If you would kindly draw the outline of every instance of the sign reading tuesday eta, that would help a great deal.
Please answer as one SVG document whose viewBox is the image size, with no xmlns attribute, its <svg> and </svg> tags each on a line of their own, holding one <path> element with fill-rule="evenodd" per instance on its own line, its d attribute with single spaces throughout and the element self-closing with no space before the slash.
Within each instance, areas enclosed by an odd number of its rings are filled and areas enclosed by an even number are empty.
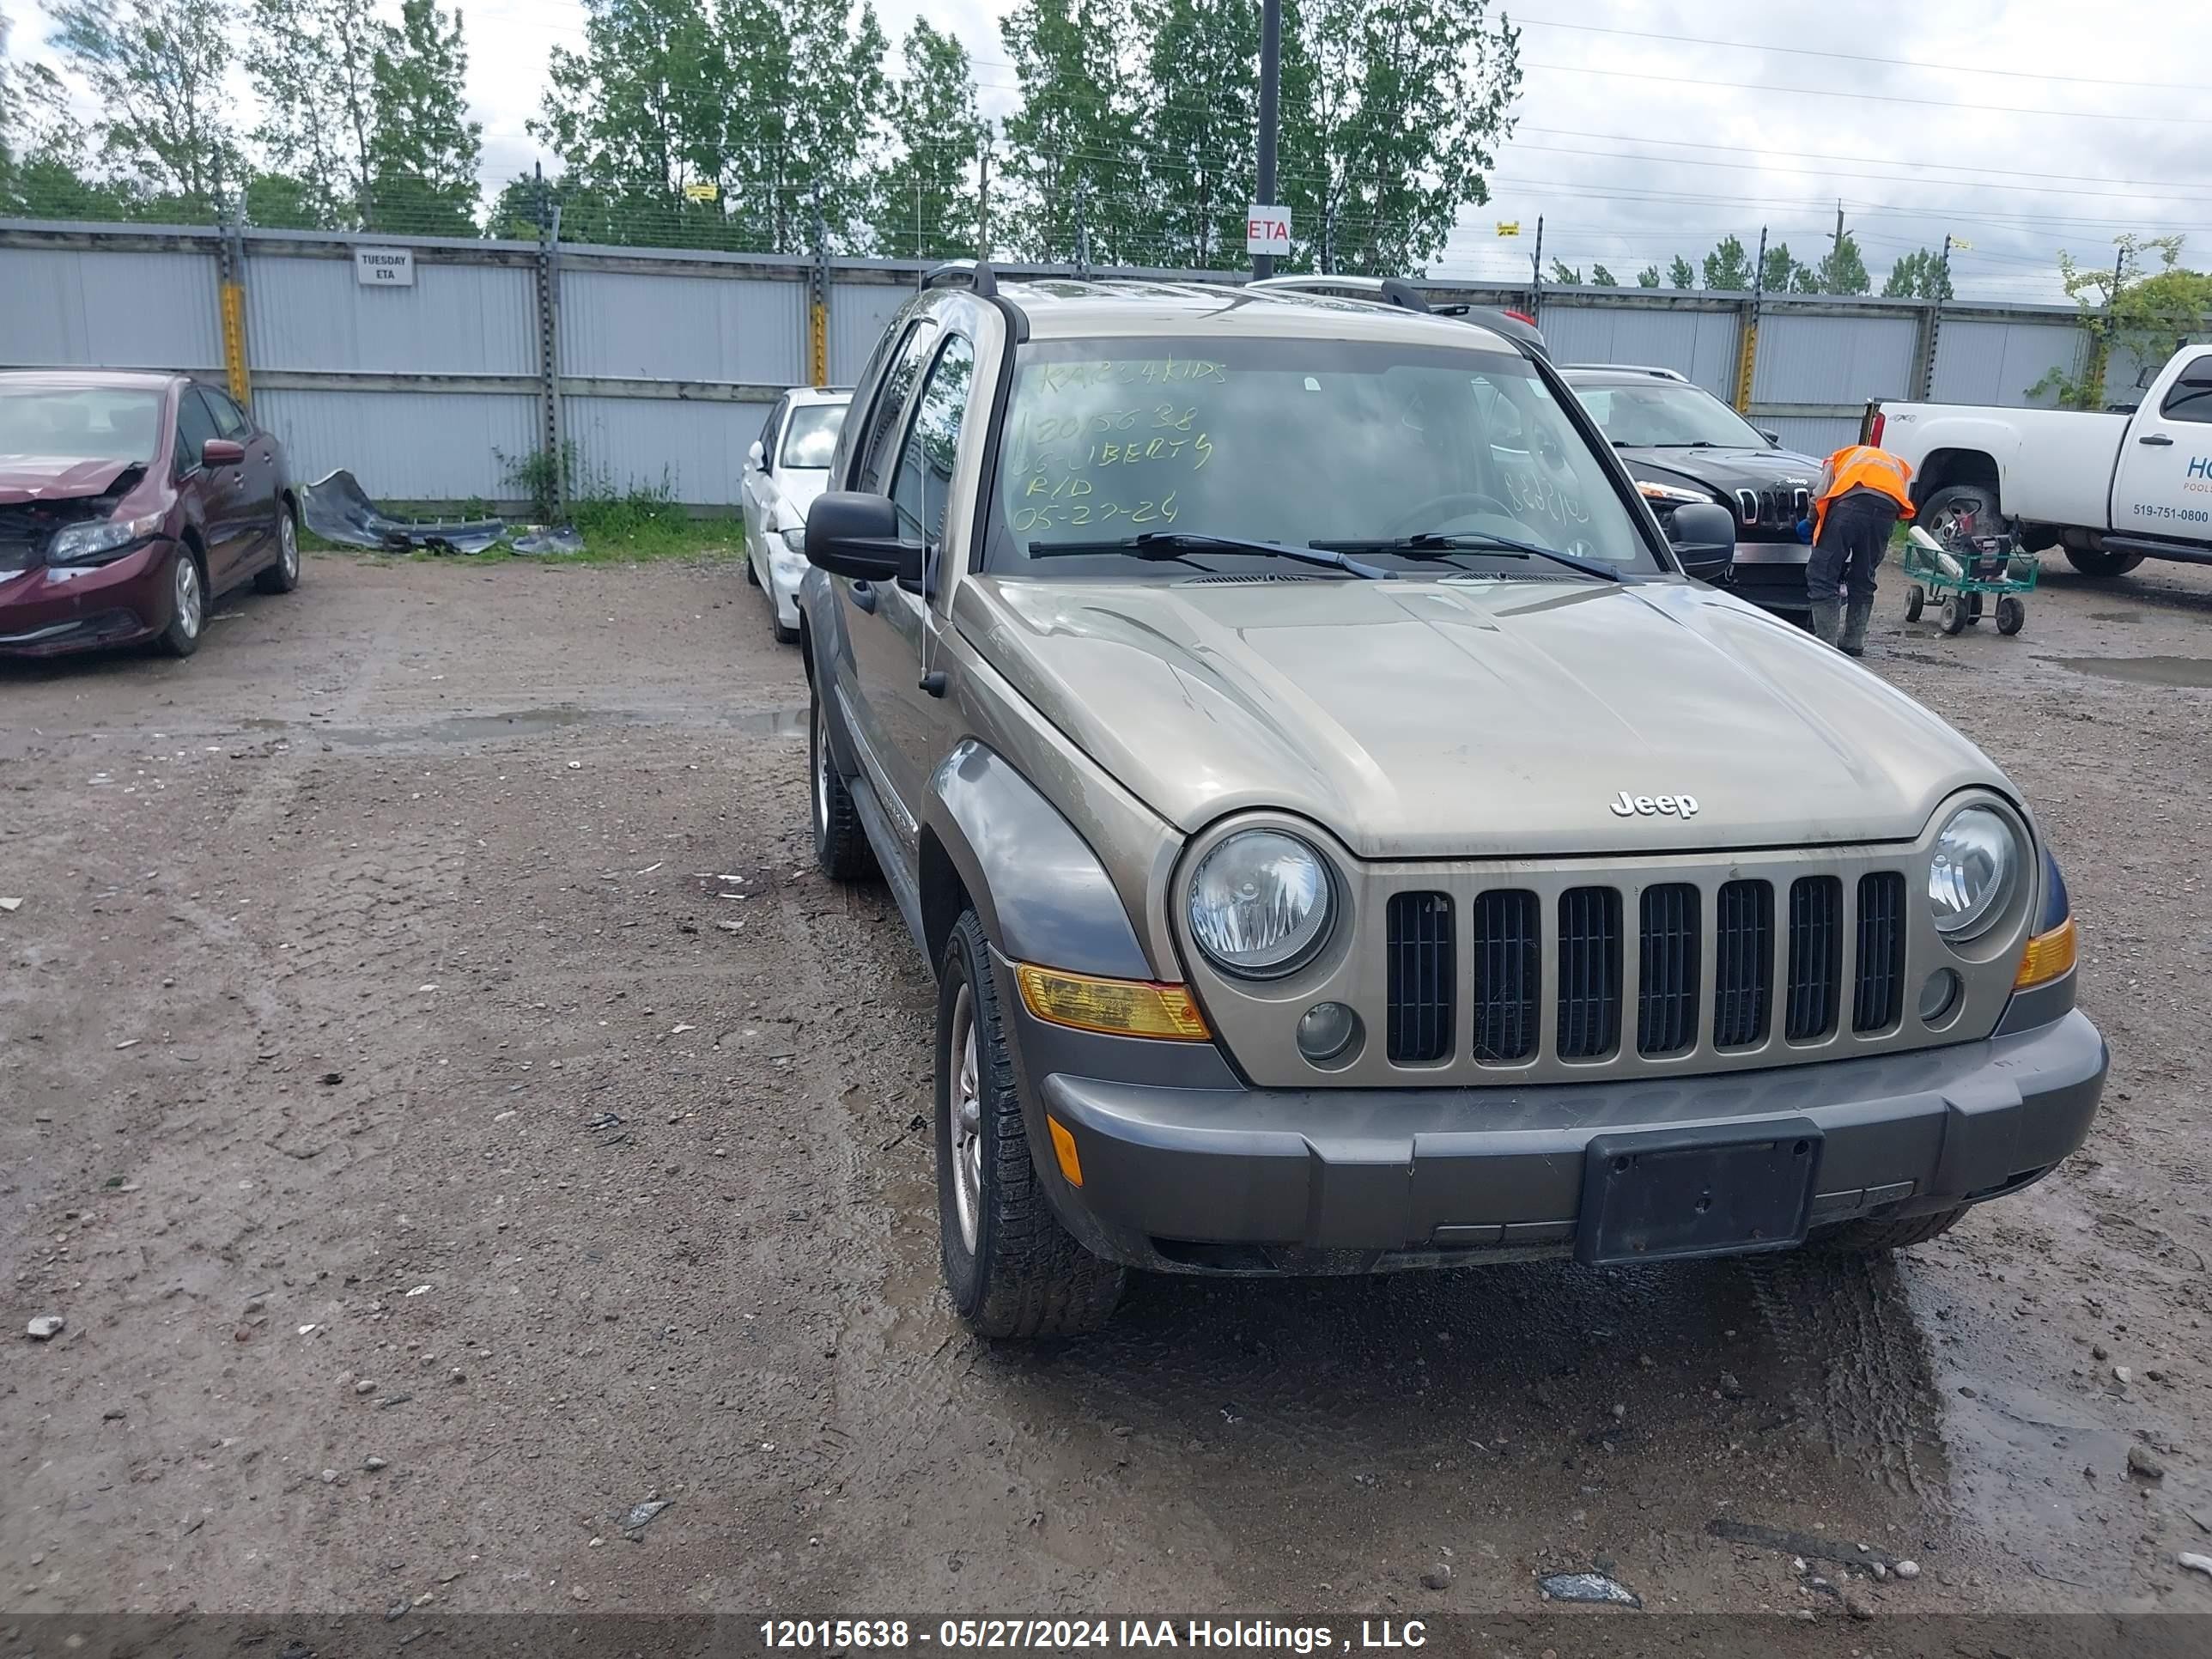
<svg viewBox="0 0 2212 1659">
<path fill-rule="evenodd" d="M 357 247 L 356 251 L 356 281 L 360 285 L 376 287 L 411 287 L 416 283 L 412 250 L 403 249 Z"/>
</svg>

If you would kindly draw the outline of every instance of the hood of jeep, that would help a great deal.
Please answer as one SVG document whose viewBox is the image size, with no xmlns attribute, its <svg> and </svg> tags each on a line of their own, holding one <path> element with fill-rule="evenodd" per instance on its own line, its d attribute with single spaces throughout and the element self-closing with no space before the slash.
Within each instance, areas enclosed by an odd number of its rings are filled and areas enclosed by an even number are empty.
<svg viewBox="0 0 2212 1659">
<path fill-rule="evenodd" d="M 1243 808 L 1275 808 L 1309 817 L 1365 858 L 1613 854 L 1885 841 L 1916 836 L 1946 795 L 1971 783 L 2005 787 L 1993 763 L 1932 713 L 1799 629 L 1725 596 L 1682 582 L 1616 586 L 1568 580 L 1188 579 L 1063 581 L 985 577 L 962 581 L 953 607 L 959 631 L 1050 720 L 1126 788 L 1186 832 Z M 1617 811 L 1622 798 L 1692 797 L 1695 813 Z"/>
</svg>

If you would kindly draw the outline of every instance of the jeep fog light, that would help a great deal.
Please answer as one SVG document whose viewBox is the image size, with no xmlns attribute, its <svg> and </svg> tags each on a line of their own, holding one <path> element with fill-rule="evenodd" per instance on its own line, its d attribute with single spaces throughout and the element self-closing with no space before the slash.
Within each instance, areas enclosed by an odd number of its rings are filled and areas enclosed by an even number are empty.
<svg viewBox="0 0 2212 1659">
<path fill-rule="evenodd" d="M 2003 912 L 2017 879 L 2021 860 L 2018 837 L 2006 820 L 1989 807 L 1968 805 L 1954 814 L 1941 830 L 1929 860 L 1927 894 L 1936 927 L 1947 940 L 1960 944 L 1986 931 Z"/>
<path fill-rule="evenodd" d="M 1937 969 L 1928 977 L 1919 998 L 1918 1016 L 1923 1024 L 1932 1024 L 1948 1013 L 1957 1000 L 1961 983 L 1958 975 L 1948 968 Z"/>
<path fill-rule="evenodd" d="M 1355 1011 L 1341 1002 L 1326 1001 L 1314 1005 L 1301 1017 L 1297 1028 L 1297 1043 L 1303 1056 L 1316 1065 L 1324 1064 L 1345 1054 L 1358 1036 L 1360 1024 Z"/>
<path fill-rule="evenodd" d="M 1316 956 L 1328 936 L 1333 900 L 1332 883 L 1320 855 L 1303 840 L 1283 831 L 1256 830 L 1232 834 L 1206 854 L 1192 876 L 1187 910 L 1193 935 L 1207 958 L 1221 969 L 1248 977 L 1276 977 L 1292 972 Z"/>
</svg>

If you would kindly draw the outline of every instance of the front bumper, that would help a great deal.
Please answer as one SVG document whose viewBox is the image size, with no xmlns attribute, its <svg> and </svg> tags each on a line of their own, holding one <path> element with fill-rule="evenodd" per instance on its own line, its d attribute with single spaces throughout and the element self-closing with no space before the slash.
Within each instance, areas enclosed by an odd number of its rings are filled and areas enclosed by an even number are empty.
<svg viewBox="0 0 2212 1659">
<path fill-rule="evenodd" d="M 1249 1273 L 1373 1271 L 1566 1254 L 1575 1247 L 1588 1144 L 1597 1134 L 1706 1128 L 1722 1132 L 1809 1119 L 1824 1137 L 1811 1224 L 1920 1214 L 2000 1196 L 2035 1181 L 2083 1142 L 2100 1098 L 2109 1057 L 2099 1031 L 2078 1012 L 2019 1034 L 1947 1048 L 1708 1078 L 1524 1088 L 1263 1091 L 1241 1087 L 1212 1048 L 1080 1036 L 1036 1021 L 1012 1002 L 1017 1066 L 1033 1146 L 1051 1146 L 1046 1111 L 1073 1133 L 1084 1182 L 1077 1188 L 1045 1159 L 1040 1168 L 1061 1220 L 1093 1254 L 1152 1270 Z M 1113 1072 L 1136 1083 L 1083 1075 L 1065 1061 Z"/>
<path fill-rule="evenodd" d="M 165 538 L 157 538 L 108 565 L 40 568 L 0 578 L 0 656 L 43 657 L 131 643 L 149 638 L 168 625 L 174 600 L 168 565 L 176 544 Z"/>
<path fill-rule="evenodd" d="M 809 566 L 804 555 L 787 550 L 780 534 L 771 532 L 768 538 L 768 554 L 765 562 L 769 574 L 768 589 L 776 618 L 787 629 L 797 629 L 799 622 L 799 588 Z"/>
</svg>

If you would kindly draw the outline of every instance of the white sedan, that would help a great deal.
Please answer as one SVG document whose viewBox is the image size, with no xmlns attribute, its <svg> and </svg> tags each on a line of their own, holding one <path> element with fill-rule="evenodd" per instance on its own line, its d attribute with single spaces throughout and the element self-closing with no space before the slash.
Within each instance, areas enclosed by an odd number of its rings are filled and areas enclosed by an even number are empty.
<svg viewBox="0 0 2212 1659">
<path fill-rule="evenodd" d="M 787 644 L 798 638 L 797 591 L 806 568 L 804 552 L 805 520 L 809 506 L 825 486 L 830 459 L 850 397 L 850 391 L 800 387 L 787 391 L 773 408 L 761 437 L 750 447 L 741 483 L 749 582 L 763 588 L 769 596 L 775 639 Z"/>
</svg>

